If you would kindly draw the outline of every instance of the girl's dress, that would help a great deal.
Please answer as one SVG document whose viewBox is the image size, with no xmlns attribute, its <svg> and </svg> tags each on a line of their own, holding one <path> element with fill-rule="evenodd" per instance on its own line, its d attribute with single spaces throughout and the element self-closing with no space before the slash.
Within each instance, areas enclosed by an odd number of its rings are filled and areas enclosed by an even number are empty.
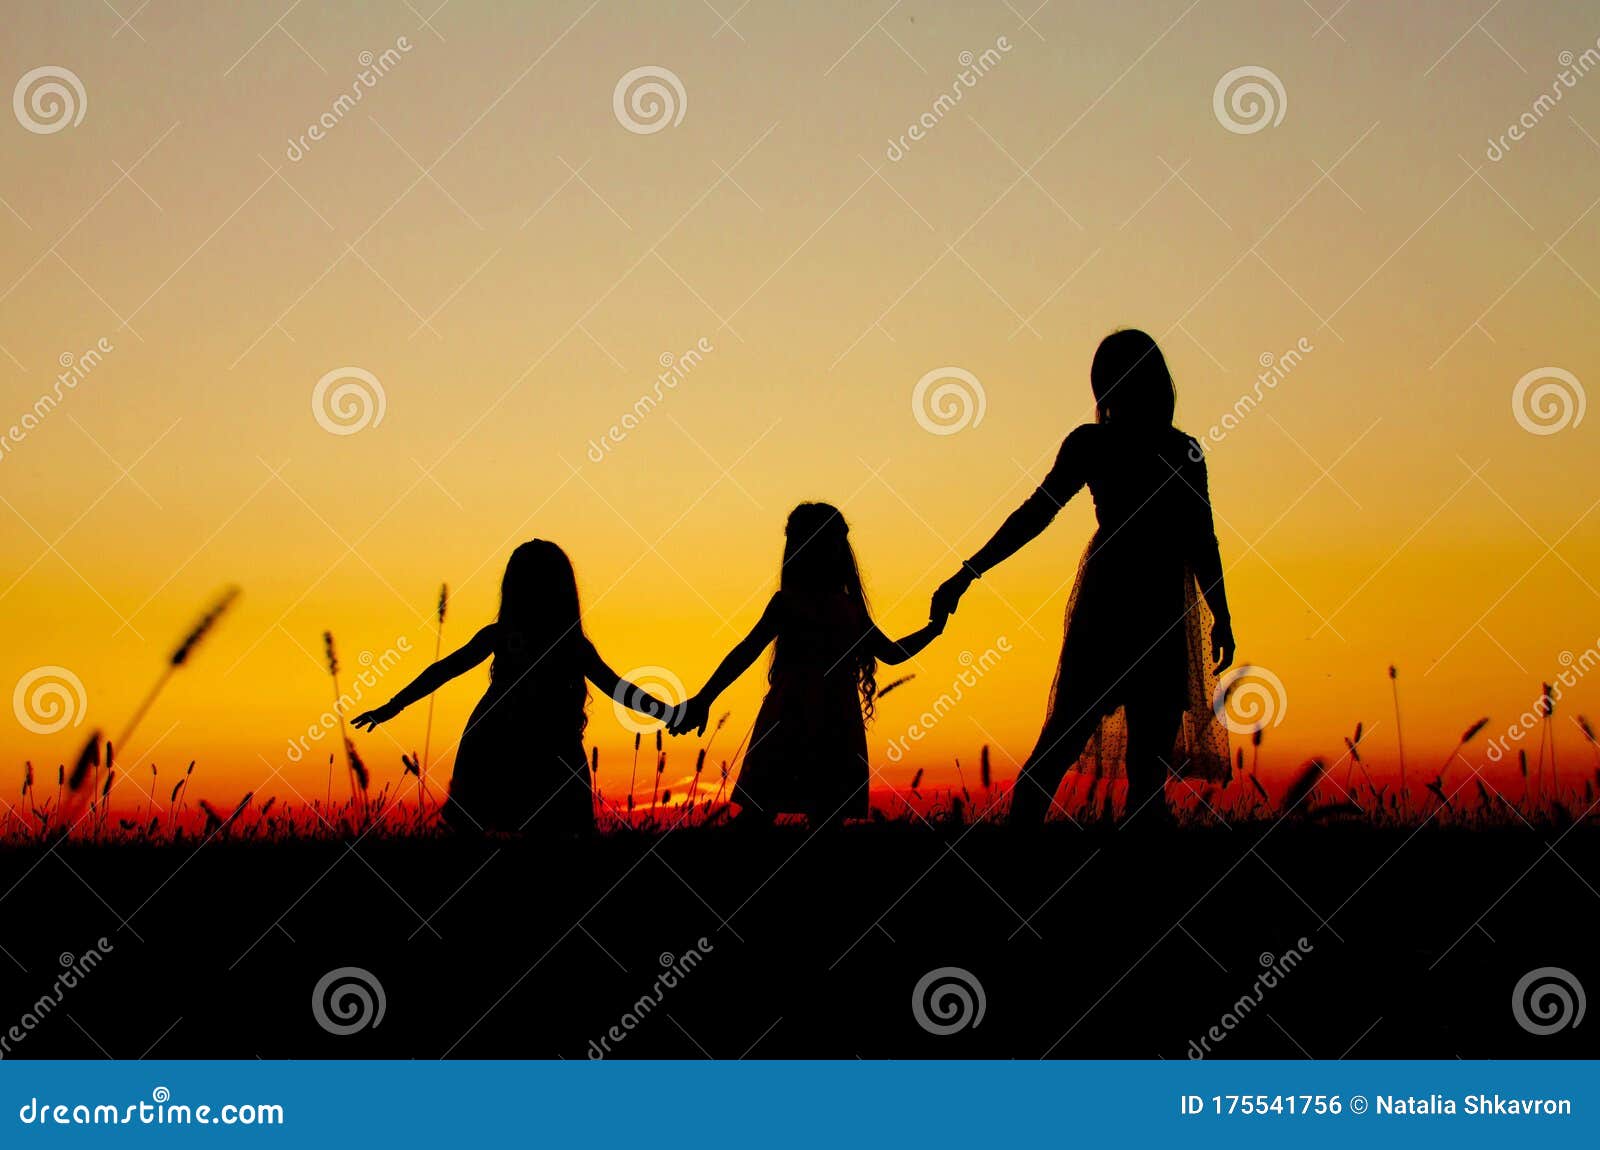
<svg viewBox="0 0 1600 1150">
<path fill-rule="evenodd" d="M 585 690 L 577 694 L 569 681 L 553 685 L 544 667 L 521 672 L 502 656 L 496 656 L 490 687 L 473 711 L 460 743 L 444 816 L 457 829 L 473 833 L 488 831 L 520 833 L 541 837 L 581 834 L 594 830 L 592 796 L 583 744 Z"/>
<path fill-rule="evenodd" d="M 869 772 L 864 719 L 852 652 L 872 650 L 877 628 L 842 595 L 814 596 L 781 590 L 774 599 L 778 637 L 769 678 L 770 688 L 759 710 L 742 770 L 733 792 L 733 801 L 758 814 L 803 813 L 820 820 L 867 817 Z"/>
<path fill-rule="evenodd" d="M 1111 423 L 1082 425 L 1067 437 L 1051 472 L 1034 496 L 1059 508 L 1086 484 L 1093 499 L 1099 526 L 1083 555 L 1066 609 L 1063 646 L 1038 747 L 1073 746 L 1086 727 L 1092 730 L 1074 766 L 1098 778 L 1124 774 L 1128 705 L 1182 716 L 1169 764 L 1181 776 L 1225 782 L 1231 775 L 1226 729 L 1212 708 L 1216 681 L 1210 657 L 1211 614 L 1202 588 L 1221 602 L 1222 569 L 1212 521 L 1203 455 L 1195 441 L 1176 429 L 1123 428 Z"/>
</svg>

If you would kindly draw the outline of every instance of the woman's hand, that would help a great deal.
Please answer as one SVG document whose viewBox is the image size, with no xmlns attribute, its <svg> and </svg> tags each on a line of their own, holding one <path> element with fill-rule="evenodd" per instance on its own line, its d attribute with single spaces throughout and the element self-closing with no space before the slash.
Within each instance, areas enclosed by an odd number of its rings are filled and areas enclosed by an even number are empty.
<svg viewBox="0 0 1600 1150">
<path fill-rule="evenodd" d="M 667 728 L 669 733 L 675 736 L 684 734 L 695 728 L 699 735 L 703 735 L 709 719 L 709 703 L 696 695 L 687 701 L 672 714 Z"/>
<path fill-rule="evenodd" d="M 955 612 L 961 598 L 973 582 L 975 577 L 969 569 L 963 567 L 958 573 L 941 584 L 933 595 L 930 607 L 930 619 L 941 621 Z"/>
<path fill-rule="evenodd" d="M 352 725 L 358 729 L 373 730 L 378 725 L 394 718 L 399 712 L 400 708 L 396 707 L 392 701 L 381 706 L 362 713 L 352 720 Z"/>
<path fill-rule="evenodd" d="M 1230 620 L 1226 618 L 1219 618 L 1214 621 L 1211 633 L 1212 656 L 1214 661 L 1214 672 L 1219 673 L 1228 668 L 1233 662 L 1236 646 Z"/>
</svg>

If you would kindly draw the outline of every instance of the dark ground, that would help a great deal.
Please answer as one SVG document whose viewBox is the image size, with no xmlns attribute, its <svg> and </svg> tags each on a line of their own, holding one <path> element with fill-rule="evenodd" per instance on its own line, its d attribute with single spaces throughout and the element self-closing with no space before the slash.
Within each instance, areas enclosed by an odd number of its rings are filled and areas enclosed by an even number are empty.
<svg viewBox="0 0 1600 1150">
<path fill-rule="evenodd" d="M 544 846 L 417 841 L 144 847 L 64 846 L 0 853 L 0 968 L 5 971 L 0 1034 L 51 989 L 61 953 L 81 954 L 104 934 L 115 949 L 7 1052 L 6 1057 L 580 1057 L 654 987 L 662 954 L 681 955 L 705 936 L 710 953 L 612 1046 L 620 1057 L 1185 1057 L 1190 1045 L 1252 991 L 1263 954 L 1280 955 L 1305 936 L 1311 952 L 1213 1048 L 1217 1057 L 1594 1057 L 1600 1053 L 1600 1019 L 1543 1038 L 1523 1031 L 1512 1014 L 1512 988 L 1530 968 L 1558 965 L 1600 989 L 1594 940 L 1600 875 L 1600 835 L 1593 829 L 1523 831 L 1370 830 L 1282 824 L 1137 836 L 1128 831 L 1055 829 L 1021 840 L 996 827 L 861 826 L 818 838 L 797 827 L 762 835 L 699 829 Z M 324 1032 L 312 1013 L 312 988 L 328 970 L 362 966 L 381 981 L 387 1004 L 380 1025 L 343 1037 Z M 970 970 L 986 993 L 982 1023 L 946 1037 L 925 1032 L 912 1013 L 912 989 L 924 973 L 948 965 Z"/>
</svg>

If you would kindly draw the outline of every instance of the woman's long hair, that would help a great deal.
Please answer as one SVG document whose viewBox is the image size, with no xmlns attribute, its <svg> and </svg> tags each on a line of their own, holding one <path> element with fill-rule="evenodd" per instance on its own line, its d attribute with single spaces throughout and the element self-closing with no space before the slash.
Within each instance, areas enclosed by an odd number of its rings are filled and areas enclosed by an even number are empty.
<svg viewBox="0 0 1600 1150">
<path fill-rule="evenodd" d="M 1172 426 L 1176 401 L 1175 386 L 1163 355 L 1153 338 L 1140 329 L 1122 329 L 1109 334 L 1098 346 L 1091 367 L 1091 387 L 1096 403 L 1096 422 L 1158 429 Z"/>
<path fill-rule="evenodd" d="M 848 669 L 859 690 L 864 716 L 870 720 L 874 711 L 876 658 L 864 640 L 872 623 L 858 564 L 848 536 L 848 526 L 841 512 L 831 504 L 807 502 L 794 507 L 786 522 L 780 586 L 782 592 L 811 597 L 841 595 L 847 605 L 850 648 L 838 665 Z M 791 657 L 794 645 L 780 632 L 775 645 L 774 669 Z"/>
<path fill-rule="evenodd" d="M 574 570 L 566 553 L 553 542 L 537 539 L 520 544 L 510 557 L 503 576 L 491 680 L 504 686 L 533 691 L 532 697 L 548 700 L 558 711 L 570 707 L 582 731 L 588 694 L 583 671 L 582 650 L 585 642 Z"/>
</svg>

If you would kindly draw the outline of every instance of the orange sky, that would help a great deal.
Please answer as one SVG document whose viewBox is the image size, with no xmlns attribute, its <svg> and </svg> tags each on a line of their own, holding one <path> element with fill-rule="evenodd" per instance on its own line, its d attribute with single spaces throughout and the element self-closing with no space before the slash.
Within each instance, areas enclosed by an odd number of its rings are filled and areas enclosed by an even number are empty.
<svg viewBox="0 0 1600 1150">
<path fill-rule="evenodd" d="M 1091 414 L 1086 371 L 1096 340 L 1116 326 L 1143 326 L 1161 340 L 1179 383 L 1179 424 L 1203 434 L 1252 389 L 1263 356 L 1310 350 L 1210 452 L 1211 482 L 1242 656 L 1282 681 L 1287 705 L 1267 739 L 1275 769 L 1332 748 L 1362 719 L 1378 749 L 1393 740 L 1386 667 L 1400 666 L 1409 748 L 1435 762 L 1481 714 L 1500 733 L 1562 666 L 1599 642 L 1594 417 L 1533 435 L 1512 410 L 1518 379 L 1551 367 L 1593 384 L 1600 255 L 1600 75 L 1585 72 L 1600 22 L 1586 5 L 1500 6 L 1476 28 L 1460 5 L 1348 6 L 1324 26 L 1307 5 L 1162 2 L 1097 12 L 1049 4 L 1023 25 L 1009 6 L 888 2 L 870 7 L 749 5 L 723 25 L 709 5 L 450 4 L 425 27 L 409 9 L 248 3 L 205 12 L 152 4 L 125 26 L 102 4 L 14 13 L 0 53 L 8 85 L 42 65 L 69 69 L 83 86 L 83 120 L 33 132 L 14 114 L 0 132 L 0 426 L 34 409 L 62 362 L 106 341 L 101 363 L 0 455 L 1 684 L 61 666 L 83 685 L 82 725 L 38 734 L 14 711 L 0 727 L 5 761 L 59 762 L 93 725 L 118 730 L 195 614 L 229 582 L 244 594 L 123 753 L 176 766 L 198 758 L 215 796 L 291 785 L 317 793 L 323 769 L 286 759 L 287 744 L 329 705 L 319 637 L 331 627 L 347 662 L 408 642 L 384 693 L 426 665 L 437 585 L 453 586 L 447 646 L 492 617 L 503 560 L 524 537 L 556 539 L 575 559 L 592 637 L 618 670 L 656 665 L 696 688 L 774 588 L 784 515 L 798 499 L 826 498 L 844 507 L 885 630 L 919 627 L 930 591 L 1040 478 L 1065 432 Z M 1032 744 L 1059 647 L 1061 606 L 1093 517 L 1086 502 L 976 589 L 870 733 L 877 763 L 891 781 L 995 743 L 1000 774 Z M 371 373 L 385 397 L 381 422 L 338 436 L 313 417 L 317 381 L 349 366 Z M 983 420 L 940 436 L 913 417 L 913 388 L 944 367 L 969 371 L 984 394 Z M 1244 133 L 1220 123 L 1212 95 L 1226 72 L 1265 68 L 1282 83 L 1281 120 Z M 645 65 L 669 69 L 682 86 L 681 120 L 630 132 L 613 107 L 618 80 Z M 975 657 L 1004 638 L 1012 649 L 903 762 L 882 754 Z M 712 350 L 598 463 L 589 447 L 651 388 L 661 360 L 704 342 Z M 421 706 L 360 743 L 383 781 L 422 739 Z M 448 754 L 486 679 L 480 670 L 439 694 L 434 744 Z M 631 737 L 600 699 L 590 729 L 611 772 Z M 735 743 L 754 716 L 762 679 L 753 672 L 724 698 Z M 383 49 L 397 49 L 349 111 L 330 111 Z M 1600 684 L 1577 679 L 1561 713 L 1600 712 Z M 1493 161 L 1485 151 L 1526 113 L 1532 124 Z M 968 87 L 961 53 L 995 49 Z M 927 113 L 922 139 L 890 147 Z"/>
</svg>

